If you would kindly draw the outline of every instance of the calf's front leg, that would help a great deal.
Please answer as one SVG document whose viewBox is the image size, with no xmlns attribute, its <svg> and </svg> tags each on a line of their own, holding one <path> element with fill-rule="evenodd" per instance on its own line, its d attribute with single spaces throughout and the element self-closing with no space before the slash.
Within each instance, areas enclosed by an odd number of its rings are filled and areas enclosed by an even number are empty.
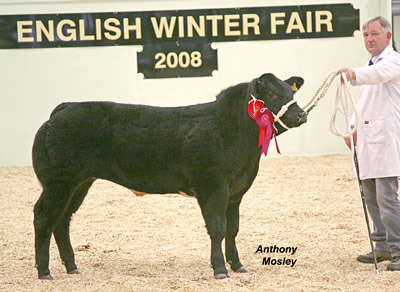
<svg viewBox="0 0 400 292">
<path fill-rule="evenodd" d="M 221 245 L 226 233 L 226 220 L 225 215 L 227 200 L 227 192 L 213 192 L 205 194 L 197 193 L 197 197 L 206 225 L 207 230 L 211 240 L 211 262 L 214 272 L 214 277 L 217 279 L 224 279 L 228 277 L 228 273 L 226 267 Z"/>
<path fill-rule="evenodd" d="M 239 209 L 241 198 L 237 201 L 229 202 L 226 211 L 227 229 L 225 241 L 225 253 L 227 262 L 230 264 L 232 270 L 236 272 L 242 273 L 246 273 L 247 271 L 240 262 L 235 240 L 237 234 L 239 229 Z"/>
</svg>

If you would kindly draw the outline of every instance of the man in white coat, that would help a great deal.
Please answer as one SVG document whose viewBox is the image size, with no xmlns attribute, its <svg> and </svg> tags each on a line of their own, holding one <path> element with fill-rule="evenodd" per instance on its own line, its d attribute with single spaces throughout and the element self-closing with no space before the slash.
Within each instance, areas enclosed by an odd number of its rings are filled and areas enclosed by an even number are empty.
<svg viewBox="0 0 400 292">
<path fill-rule="evenodd" d="M 368 210 L 374 224 L 374 229 L 371 237 L 375 243 L 377 261 L 392 260 L 386 269 L 394 271 L 400 271 L 400 202 L 398 198 L 398 178 L 400 174 L 400 54 L 395 51 L 391 45 L 391 25 L 384 17 L 375 17 L 363 24 L 363 33 L 365 46 L 371 57 L 367 66 L 360 68 L 340 68 L 339 73 L 345 73 L 347 78 L 354 85 L 360 85 L 360 97 L 357 106 L 357 111 L 359 115 L 359 121 L 356 136 L 357 151 L 361 181 L 366 199 Z M 373 263 L 372 252 L 365 255 L 360 255 L 356 260 L 366 263 Z M 346 144 L 350 146 L 350 139 L 346 139 Z"/>
</svg>

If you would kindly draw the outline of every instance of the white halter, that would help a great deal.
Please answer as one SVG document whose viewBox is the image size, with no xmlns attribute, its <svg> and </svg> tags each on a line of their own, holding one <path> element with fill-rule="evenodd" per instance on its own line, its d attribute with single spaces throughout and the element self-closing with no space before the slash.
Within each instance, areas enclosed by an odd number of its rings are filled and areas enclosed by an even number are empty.
<svg viewBox="0 0 400 292">
<path fill-rule="evenodd" d="M 287 111 L 290 106 L 294 103 L 296 103 L 296 100 L 293 99 L 286 104 L 282 106 L 280 110 L 276 115 L 273 113 L 272 113 L 274 117 L 274 122 L 278 122 L 281 126 L 287 130 L 291 129 L 285 125 L 280 119 Z M 252 94 L 251 95 L 251 96 L 253 100 L 257 100 Z M 260 101 L 264 103 L 262 100 Z"/>
</svg>

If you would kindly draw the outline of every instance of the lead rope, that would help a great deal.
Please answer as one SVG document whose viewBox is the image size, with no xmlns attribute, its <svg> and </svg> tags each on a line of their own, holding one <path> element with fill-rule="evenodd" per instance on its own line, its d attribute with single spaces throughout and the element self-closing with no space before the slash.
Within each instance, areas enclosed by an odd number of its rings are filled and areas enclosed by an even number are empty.
<svg viewBox="0 0 400 292">
<path fill-rule="evenodd" d="M 337 74 L 337 71 L 334 71 L 330 72 L 322 83 L 320 87 L 319 87 L 314 95 L 308 103 L 307 105 L 302 108 L 307 114 L 312 110 L 325 95 L 327 91 L 331 85 Z"/>
</svg>

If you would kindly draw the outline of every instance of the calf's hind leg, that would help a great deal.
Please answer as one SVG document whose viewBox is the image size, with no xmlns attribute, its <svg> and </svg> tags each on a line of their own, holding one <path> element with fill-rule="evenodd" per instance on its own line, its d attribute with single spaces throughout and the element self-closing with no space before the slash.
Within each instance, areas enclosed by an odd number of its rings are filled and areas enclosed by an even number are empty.
<svg viewBox="0 0 400 292">
<path fill-rule="evenodd" d="M 57 222 L 59 220 L 67 206 L 69 200 L 70 190 L 64 186 L 60 185 L 56 187 L 43 186 L 43 190 L 41 195 L 34 207 L 34 218 L 35 240 L 35 258 L 39 279 L 52 279 L 49 269 L 49 248 L 51 237 Z"/>
<path fill-rule="evenodd" d="M 54 232 L 54 236 L 59 250 L 60 256 L 66 269 L 69 274 L 78 274 L 79 272 L 75 263 L 75 258 L 73 249 L 71 244 L 69 231 L 71 218 L 74 213 L 78 210 L 82 203 L 86 195 L 94 180 L 90 180 L 83 183 L 75 190 L 72 196 L 69 204 L 64 213 L 55 227 Z"/>
</svg>

